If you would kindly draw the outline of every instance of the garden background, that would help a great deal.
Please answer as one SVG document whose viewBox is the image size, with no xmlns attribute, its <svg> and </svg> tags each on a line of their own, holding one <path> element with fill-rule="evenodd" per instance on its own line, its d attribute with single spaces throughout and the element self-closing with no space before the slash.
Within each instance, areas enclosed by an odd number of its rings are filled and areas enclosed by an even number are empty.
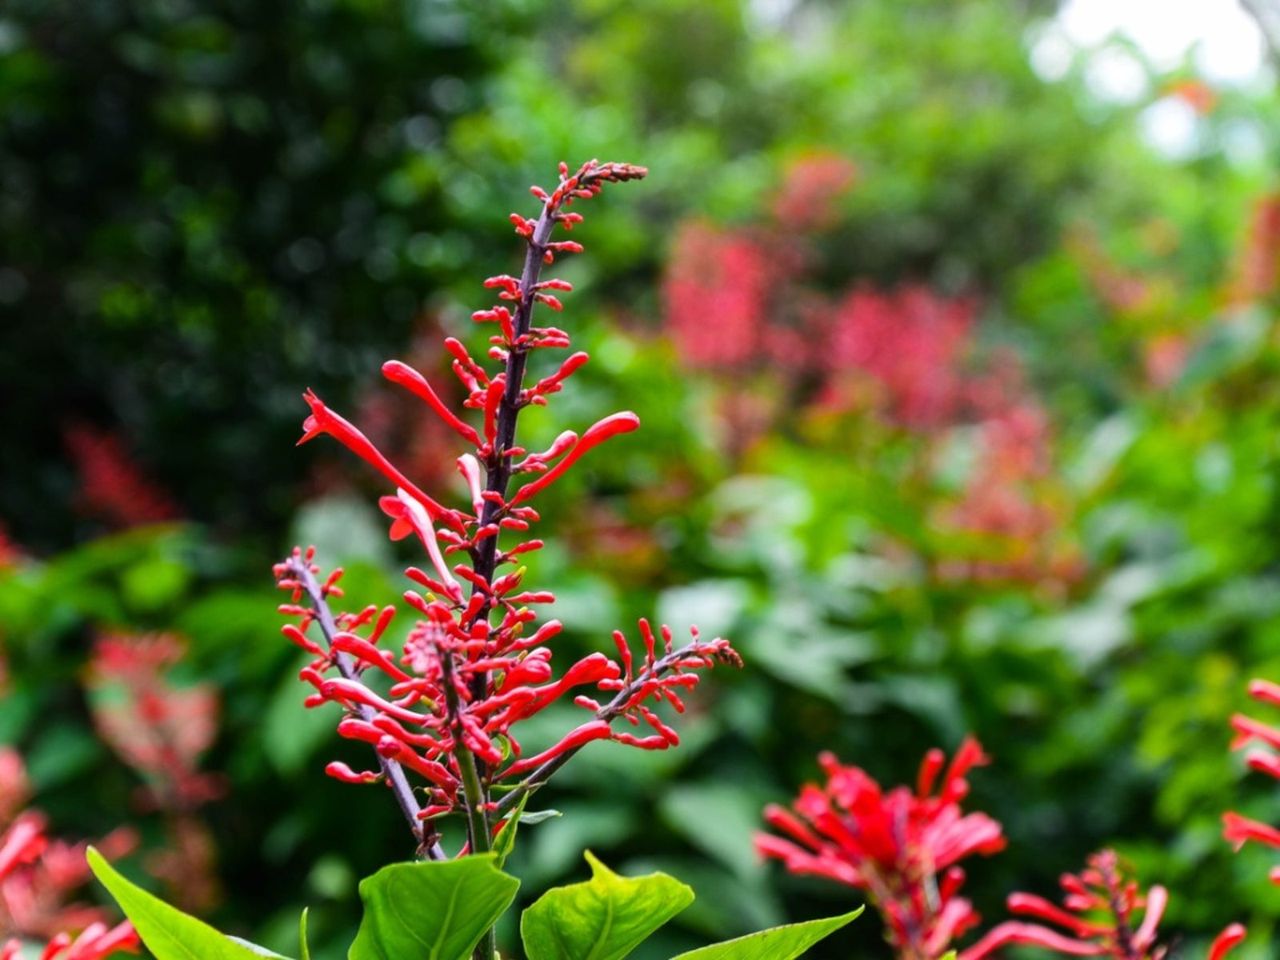
<svg viewBox="0 0 1280 960">
<path fill-rule="evenodd" d="M 549 526 L 562 534 L 530 563 L 557 595 L 566 648 L 593 649 L 615 623 L 646 614 L 732 636 L 749 669 L 715 674 L 690 709 L 682 750 L 652 754 L 594 745 L 547 792 L 565 816 L 521 831 L 522 900 L 580 872 L 584 846 L 624 871 L 664 868 L 699 890 L 698 903 L 646 946 L 646 958 L 781 921 L 842 912 L 862 895 L 759 863 L 751 846 L 764 803 L 790 798 L 826 748 L 888 782 L 908 781 L 925 749 L 976 734 L 995 761 L 974 775 L 971 803 L 1004 823 L 1010 849 L 971 867 L 968 890 L 991 923 L 1013 888 L 1053 895 L 1057 876 L 1106 843 L 1173 892 L 1168 924 L 1195 945 L 1235 918 L 1250 924 L 1249 958 L 1267 957 L 1280 907 L 1265 850 L 1232 855 L 1220 835 L 1221 810 L 1280 821 L 1280 800 L 1228 753 L 1229 721 L 1252 676 L 1280 678 L 1280 181 L 1280 109 L 1270 62 L 1223 77 L 1197 51 L 1162 59 L 1125 36 L 1080 40 L 1055 3 L 1032 0 L 671 0 L 454 3 L 443 0 L 92 0 L 10 0 L 0 12 L 0 741 L 22 750 L 36 801 L 63 835 L 97 837 L 130 823 L 142 841 L 125 869 L 232 932 L 283 946 L 308 903 L 316 957 L 335 959 L 357 923 L 356 879 L 411 852 L 384 793 L 326 779 L 325 761 L 360 752 L 333 736 L 333 716 L 301 708 L 300 653 L 280 637 L 271 567 L 294 543 L 315 543 L 325 566 L 342 563 L 352 599 L 385 602 L 403 589 L 368 472 L 333 443 L 295 449 L 308 386 L 354 417 L 425 486 L 456 483 L 438 426 L 380 380 L 387 355 L 440 371 L 439 333 L 475 339 L 468 313 L 487 304 L 477 280 L 516 265 L 507 212 L 561 161 L 598 157 L 647 164 L 651 178 L 600 203 L 580 232 L 593 254 L 564 268 L 580 292 L 564 318 L 594 359 L 564 396 L 564 420 L 589 422 L 603 409 L 636 409 L 644 426 L 547 493 Z M 169 633 L 145 677 L 112 664 L 110 638 Z M 875 922 L 864 918 L 813 956 L 887 956 Z M 174 720 L 182 764 L 157 764 L 138 703 Z M 556 431 L 530 412 L 531 448 Z M 1216 0 L 1214 16 L 1248 19 L 1234 3 Z"/>
</svg>

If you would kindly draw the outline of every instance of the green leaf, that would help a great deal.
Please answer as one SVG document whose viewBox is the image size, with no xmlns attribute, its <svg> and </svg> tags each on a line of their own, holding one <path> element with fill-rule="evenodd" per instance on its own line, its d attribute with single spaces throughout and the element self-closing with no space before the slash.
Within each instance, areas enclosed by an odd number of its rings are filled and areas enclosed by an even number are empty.
<svg viewBox="0 0 1280 960">
<path fill-rule="evenodd" d="M 518 827 L 524 812 L 524 808 L 531 794 L 526 792 L 519 800 L 494 839 L 492 850 L 498 866 L 502 866 L 514 848 Z"/>
<path fill-rule="evenodd" d="M 492 853 L 448 861 L 393 864 L 362 881 L 358 887 L 365 911 L 357 936 L 349 951 L 348 960 L 465 960 L 514 899 L 520 881 L 500 871 Z"/>
<path fill-rule="evenodd" d="M 651 933 L 692 902 L 694 895 L 689 887 L 667 875 L 658 873 L 636 878 L 626 878 L 613 873 L 588 851 L 585 855 L 593 874 L 589 881 L 550 890 L 524 912 L 521 922 L 521 933 L 528 960 L 620 960 L 648 937 Z"/>
<path fill-rule="evenodd" d="M 501 868 L 514 848 L 518 827 L 523 824 L 534 825 L 563 815 L 560 811 L 552 809 L 530 812 L 524 810 L 531 793 L 526 792 L 508 815 L 507 819 L 495 838 L 492 850 L 497 859 L 497 865 Z"/>
<path fill-rule="evenodd" d="M 301 913 L 299 923 L 299 936 L 301 956 L 300 960 L 311 960 L 311 955 L 309 949 L 307 927 L 308 929 L 308 912 L 309 908 L 304 908 Z"/>
<path fill-rule="evenodd" d="M 841 916 L 776 927 L 732 940 L 712 945 L 681 954 L 672 960 L 794 960 L 816 943 L 859 916 L 865 908 L 861 908 Z"/>
<path fill-rule="evenodd" d="M 90 848 L 87 852 L 88 863 L 96 877 L 107 889 L 133 924 L 143 942 L 158 960 L 259 960 L 262 956 L 284 960 L 280 955 L 253 944 L 228 937 L 213 928 L 167 904 L 129 881 L 113 869 L 96 849 Z"/>
<path fill-rule="evenodd" d="M 546 810 L 527 812 L 522 812 L 519 818 L 520 824 L 532 826 L 546 821 L 552 819 L 562 818 L 563 814 L 560 810 L 554 809 L 546 809 Z"/>
</svg>

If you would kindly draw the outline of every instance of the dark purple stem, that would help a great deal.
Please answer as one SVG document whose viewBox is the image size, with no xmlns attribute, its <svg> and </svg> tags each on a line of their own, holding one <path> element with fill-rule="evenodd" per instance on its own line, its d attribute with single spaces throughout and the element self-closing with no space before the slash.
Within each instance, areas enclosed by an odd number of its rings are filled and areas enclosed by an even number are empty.
<svg viewBox="0 0 1280 960">
<path fill-rule="evenodd" d="M 645 683 L 668 672 L 682 661 L 702 657 L 716 656 L 718 651 L 706 644 L 695 642 L 677 650 L 665 654 L 624 686 L 609 703 L 602 706 L 595 714 L 596 719 L 611 722 L 626 712 L 627 704 Z M 515 807 L 523 796 L 531 794 L 539 788 L 581 749 L 583 745 L 568 749 L 545 762 L 523 780 L 497 804 L 495 813 L 500 816 Z"/>
<path fill-rule="evenodd" d="M 447 856 L 440 845 L 438 835 L 418 816 L 421 809 L 401 765 L 378 754 L 378 761 L 386 783 L 391 790 L 407 821 L 418 845 L 418 854 L 432 860 L 446 860 Z M 300 584 L 310 600 L 328 648 L 332 647 L 333 639 L 339 631 L 321 586 L 306 561 L 296 555 L 287 561 L 289 574 Z M 335 666 L 345 679 L 361 683 L 360 677 L 350 656 L 342 652 L 332 652 L 332 658 Z M 353 707 L 362 720 L 371 723 L 376 716 L 376 711 L 368 705 L 358 703 Z"/>
</svg>

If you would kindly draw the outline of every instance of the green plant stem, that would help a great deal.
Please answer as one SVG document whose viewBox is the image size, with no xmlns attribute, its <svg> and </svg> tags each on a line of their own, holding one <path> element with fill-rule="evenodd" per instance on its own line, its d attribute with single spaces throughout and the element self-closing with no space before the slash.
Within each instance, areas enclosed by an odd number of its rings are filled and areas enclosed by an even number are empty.
<svg viewBox="0 0 1280 960">
<path fill-rule="evenodd" d="M 456 685 L 451 652 L 438 645 L 436 651 L 439 659 L 453 745 L 452 752 L 459 770 L 463 791 L 463 802 L 466 812 L 469 847 L 471 854 L 488 853 L 492 847 L 489 820 L 487 815 L 488 795 L 483 785 L 474 753 L 465 746 L 461 714 L 462 706 Z M 473 960 L 493 960 L 496 950 L 496 928 L 491 927 L 482 938 L 473 955 Z"/>
</svg>

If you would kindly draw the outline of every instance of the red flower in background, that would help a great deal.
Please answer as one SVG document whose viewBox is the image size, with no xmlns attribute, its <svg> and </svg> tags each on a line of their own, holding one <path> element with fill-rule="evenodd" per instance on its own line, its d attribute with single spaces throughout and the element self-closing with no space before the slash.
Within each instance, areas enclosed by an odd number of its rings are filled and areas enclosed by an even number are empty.
<svg viewBox="0 0 1280 960">
<path fill-rule="evenodd" d="M 1181 100 L 1190 106 L 1198 113 L 1204 115 L 1211 113 L 1216 108 L 1219 97 L 1217 91 L 1202 80 L 1195 78 L 1189 78 L 1171 83 L 1165 88 L 1165 93 Z"/>
<path fill-rule="evenodd" d="M 744 234 L 721 230 L 703 221 L 686 222 L 677 233 L 669 259 L 669 270 L 663 286 L 666 328 L 683 363 L 694 369 L 734 370 L 762 359 L 766 333 L 771 328 L 769 312 L 770 290 L 777 278 L 775 263 L 767 247 Z"/>
<path fill-rule="evenodd" d="M 1237 260 L 1237 275 L 1227 297 L 1234 303 L 1252 303 L 1275 294 L 1280 273 L 1280 194 L 1261 195 L 1255 202 L 1245 245 Z"/>
<path fill-rule="evenodd" d="M 168 493 L 147 477 L 131 456 L 119 436 L 86 424 L 74 424 L 65 429 L 64 438 L 79 479 L 78 501 L 81 511 L 115 528 L 120 528 L 172 521 L 180 518 L 181 512 Z"/>
<path fill-rule="evenodd" d="M 1162 886 L 1152 886 L 1144 896 L 1136 882 L 1126 876 L 1114 850 L 1104 850 L 1089 857 L 1087 868 L 1078 875 L 1065 873 L 1060 880 L 1064 893 L 1062 907 L 1033 894 L 1015 893 L 1006 901 L 1010 912 L 1045 922 L 1008 921 L 995 927 L 976 944 L 960 953 L 959 960 L 982 960 L 1012 944 L 1034 945 L 1067 956 L 1104 957 L 1113 960 L 1164 960 L 1169 954 L 1169 947 L 1157 943 L 1158 926 L 1168 901 L 1168 893 Z M 1209 960 L 1220 960 L 1247 935 L 1243 926 L 1233 923 L 1216 938 L 1207 956 Z"/>
<path fill-rule="evenodd" d="M 935 960 L 950 949 L 951 943 L 980 920 L 969 901 L 957 895 L 966 875 L 958 862 L 975 854 L 991 855 L 1006 846 L 1000 824 L 983 813 L 962 814 L 960 802 L 968 793 L 968 770 L 990 761 L 974 738 L 965 739 L 948 767 L 942 750 L 931 750 L 922 762 L 915 791 L 903 785 L 886 791 L 859 767 L 842 765 L 829 753 L 819 759 L 828 780 L 825 785 L 806 784 L 790 810 L 774 805 L 765 809 L 765 821 L 782 835 L 758 834 L 755 847 L 763 856 L 780 859 L 793 874 L 822 876 L 866 891 L 885 922 L 888 938 L 902 960 Z"/>
<path fill-rule="evenodd" d="M 4 524 L 0 522 L 0 571 L 11 569 L 17 566 L 22 562 L 24 555 L 22 548 L 13 540 Z"/>
<path fill-rule="evenodd" d="M 167 847 L 151 852 L 146 859 L 147 870 L 167 884 L 172 899 L 185 910 L 204 911 L 218 903 L 221 893 L 216 871 L 216 846 L 206 824 L 195 814 L 199 807 L 223 794 L 223 778 L 199 771 L 200 759 L 216 739 L 220 710 L 217 692 L 211 684 L 175 685 L 168 674 L 185 656 L 185 643 L 173 634 L 131 634 L 116 632 L 97 638 L 85 678 L 94 722 L 100 736 L 146 783 L 141 795 L 142 805 L 164 815 Z"/>
<path fill-rule="evenodd" d="M 923 285 L 912 284 L 885 293 L 864 285 L 847 295 L 824 319 L 823 337 L 815 337 L 816 361 L 827 377 L 828 390 L 839 390 L 841 384 L 870 384 L 873 389 L 873 406 L 901 424 L 920 429 L 937 427 L 953 421 L 963 409 L 969 382 L 962 365 L 969 350 L 978 304 L 973 298 L 945 298 Z"/>
<path fill-rule="evenodd" d="M 1250 768 L 1280 780 L 1280 730 L 1243 714 L 1235 714 L 1230 721 L 1236 735 L 1231 749 L 1260 746 L 1264 749 L 1251 749 L 1246 755 L 1246 761 Z M 1248 842 L 1257 842 L 1275 848 L 1280 848 L 1280 831 L 1274 827 L 1232 812 L 1224 813 L 1224 837 L 1238 849 Z M 1274 706 L 1280 706 L 1280 685 L 1264 680 L 1253 680 L 1249 686 L 1249 695 L 1255 699 Z M 1280 883 L 1280 866 L 1271 870 L 1272 883 Z"/>
<path fill-rule="evenodd" d="M 47 836 L 45 816 L 33 810 L 22 809 L 28 799 L 24 763 L 15 751 L 0 746 L 0 929 L 13 938 L 0 943 L 0 960 L 17 960 L 27 938 L 46 941 L 40 960 L 99 960 L 121 949 L 137 950 L 138 939 L 127 921 L 110 928 L 105 910 L 88 904 L 68 902 L 70 894 L 90 877 L 83 844 L 72 844 Z M 125 855 L 136 843 L 131 831 L 119 830 L 99 842 L 105 855 L 113 857 Z"/>
<path fill-rule="evenodd" d="M 218 778 L 198 771 L 199 759 L 216 738 L 220 710 L 216 690 L 206 683 L 175 687 L 166 674 L 185 656 L 185 643 L 174 634 L 128 634 L 119 632 L 103 635 L 96 642 L 89 662 L 87 679 L 94 721 L 101 738 L 148 782 L 148 802 L 155 807 L 190 810 L 220 795 L 223 786 Z"/>
<path fill-rule="evenodd" d="M 793 230 L 806 231 L 826 229 L 837 223 L 840 213 L 836 202 L 854 186 L 857 178 L 857 166 L 847 158 L 830 151 L 818 150 L 798 156 L 789 165 L 785 173 L 783 184 L 773 199 L 772 212 L 778 222 Z"/>
<path fill-rule="evenodd" d="M 835 200 L 854 185 L 856 168 L 837 153 L 817 152 L 794 161 L 774 199 L 772 219 L 752 226 L 731 228 L 694 220 L 681 227 L 669 256 L 663 288 L 664 328 L 684 366 L 718 379 L 713 397 L 723 451 L 741 459 L 771 433 L 798 422 L 845 439 L 868 431 L 833 429 L 836 417 L 874 418 L 873 436 L 883 436 L 883 428 L 918 440 L 919 461 L 905 471 L 929 484 L 937 452 L 968 442 L 981 448 L 963 491 L 932 490 L 936 537 L 921 546 L 941 578 L 948 581 L 1029 582 L 1059 591 L 1082 573 L 1081 554 L 1069 537 L 1068 493 L 1052 468 L 1053 434 L 1046 412 L 1026 381 L 1020 360 L 1011 350 L 983 351 L 976 342 L 981 303 L 977 296 L 945 294 L 921 282 L 903 282 L 884 290 L 862 280 L 843 293 L 829 293 L 817 273 L 820 249 L 814 230 L 832 225 L 841 212 Z M 1169 377 L 1181 361 L 1168 349 L 1156 358 L 1152 376 Z M 841 448 L 838 455 L 855 458 L 859 451 Z"/>
<path fill-rule="evenodd" d="M 1015 581 L 1033 583 L 1047 579 L 1063 584 L 1079 578 L 1083 568 L 1078 548 L 1059 534 L 1069 525 L 1069 512 L 1054 478 L 1052 428 L 1045 411 L 1022 391 L 1014 388 L 999 402 L 990 404 L 991 413 L 973 427 L 971 437 L 977 448 L 974 465 L 958 498 L 943 500 L 935 514 L 935 529 L 949 535 L 962 535 L 968 542 L 950 544 L 936 565 L 943 580 L 989 582 Z"/>
</svg>

